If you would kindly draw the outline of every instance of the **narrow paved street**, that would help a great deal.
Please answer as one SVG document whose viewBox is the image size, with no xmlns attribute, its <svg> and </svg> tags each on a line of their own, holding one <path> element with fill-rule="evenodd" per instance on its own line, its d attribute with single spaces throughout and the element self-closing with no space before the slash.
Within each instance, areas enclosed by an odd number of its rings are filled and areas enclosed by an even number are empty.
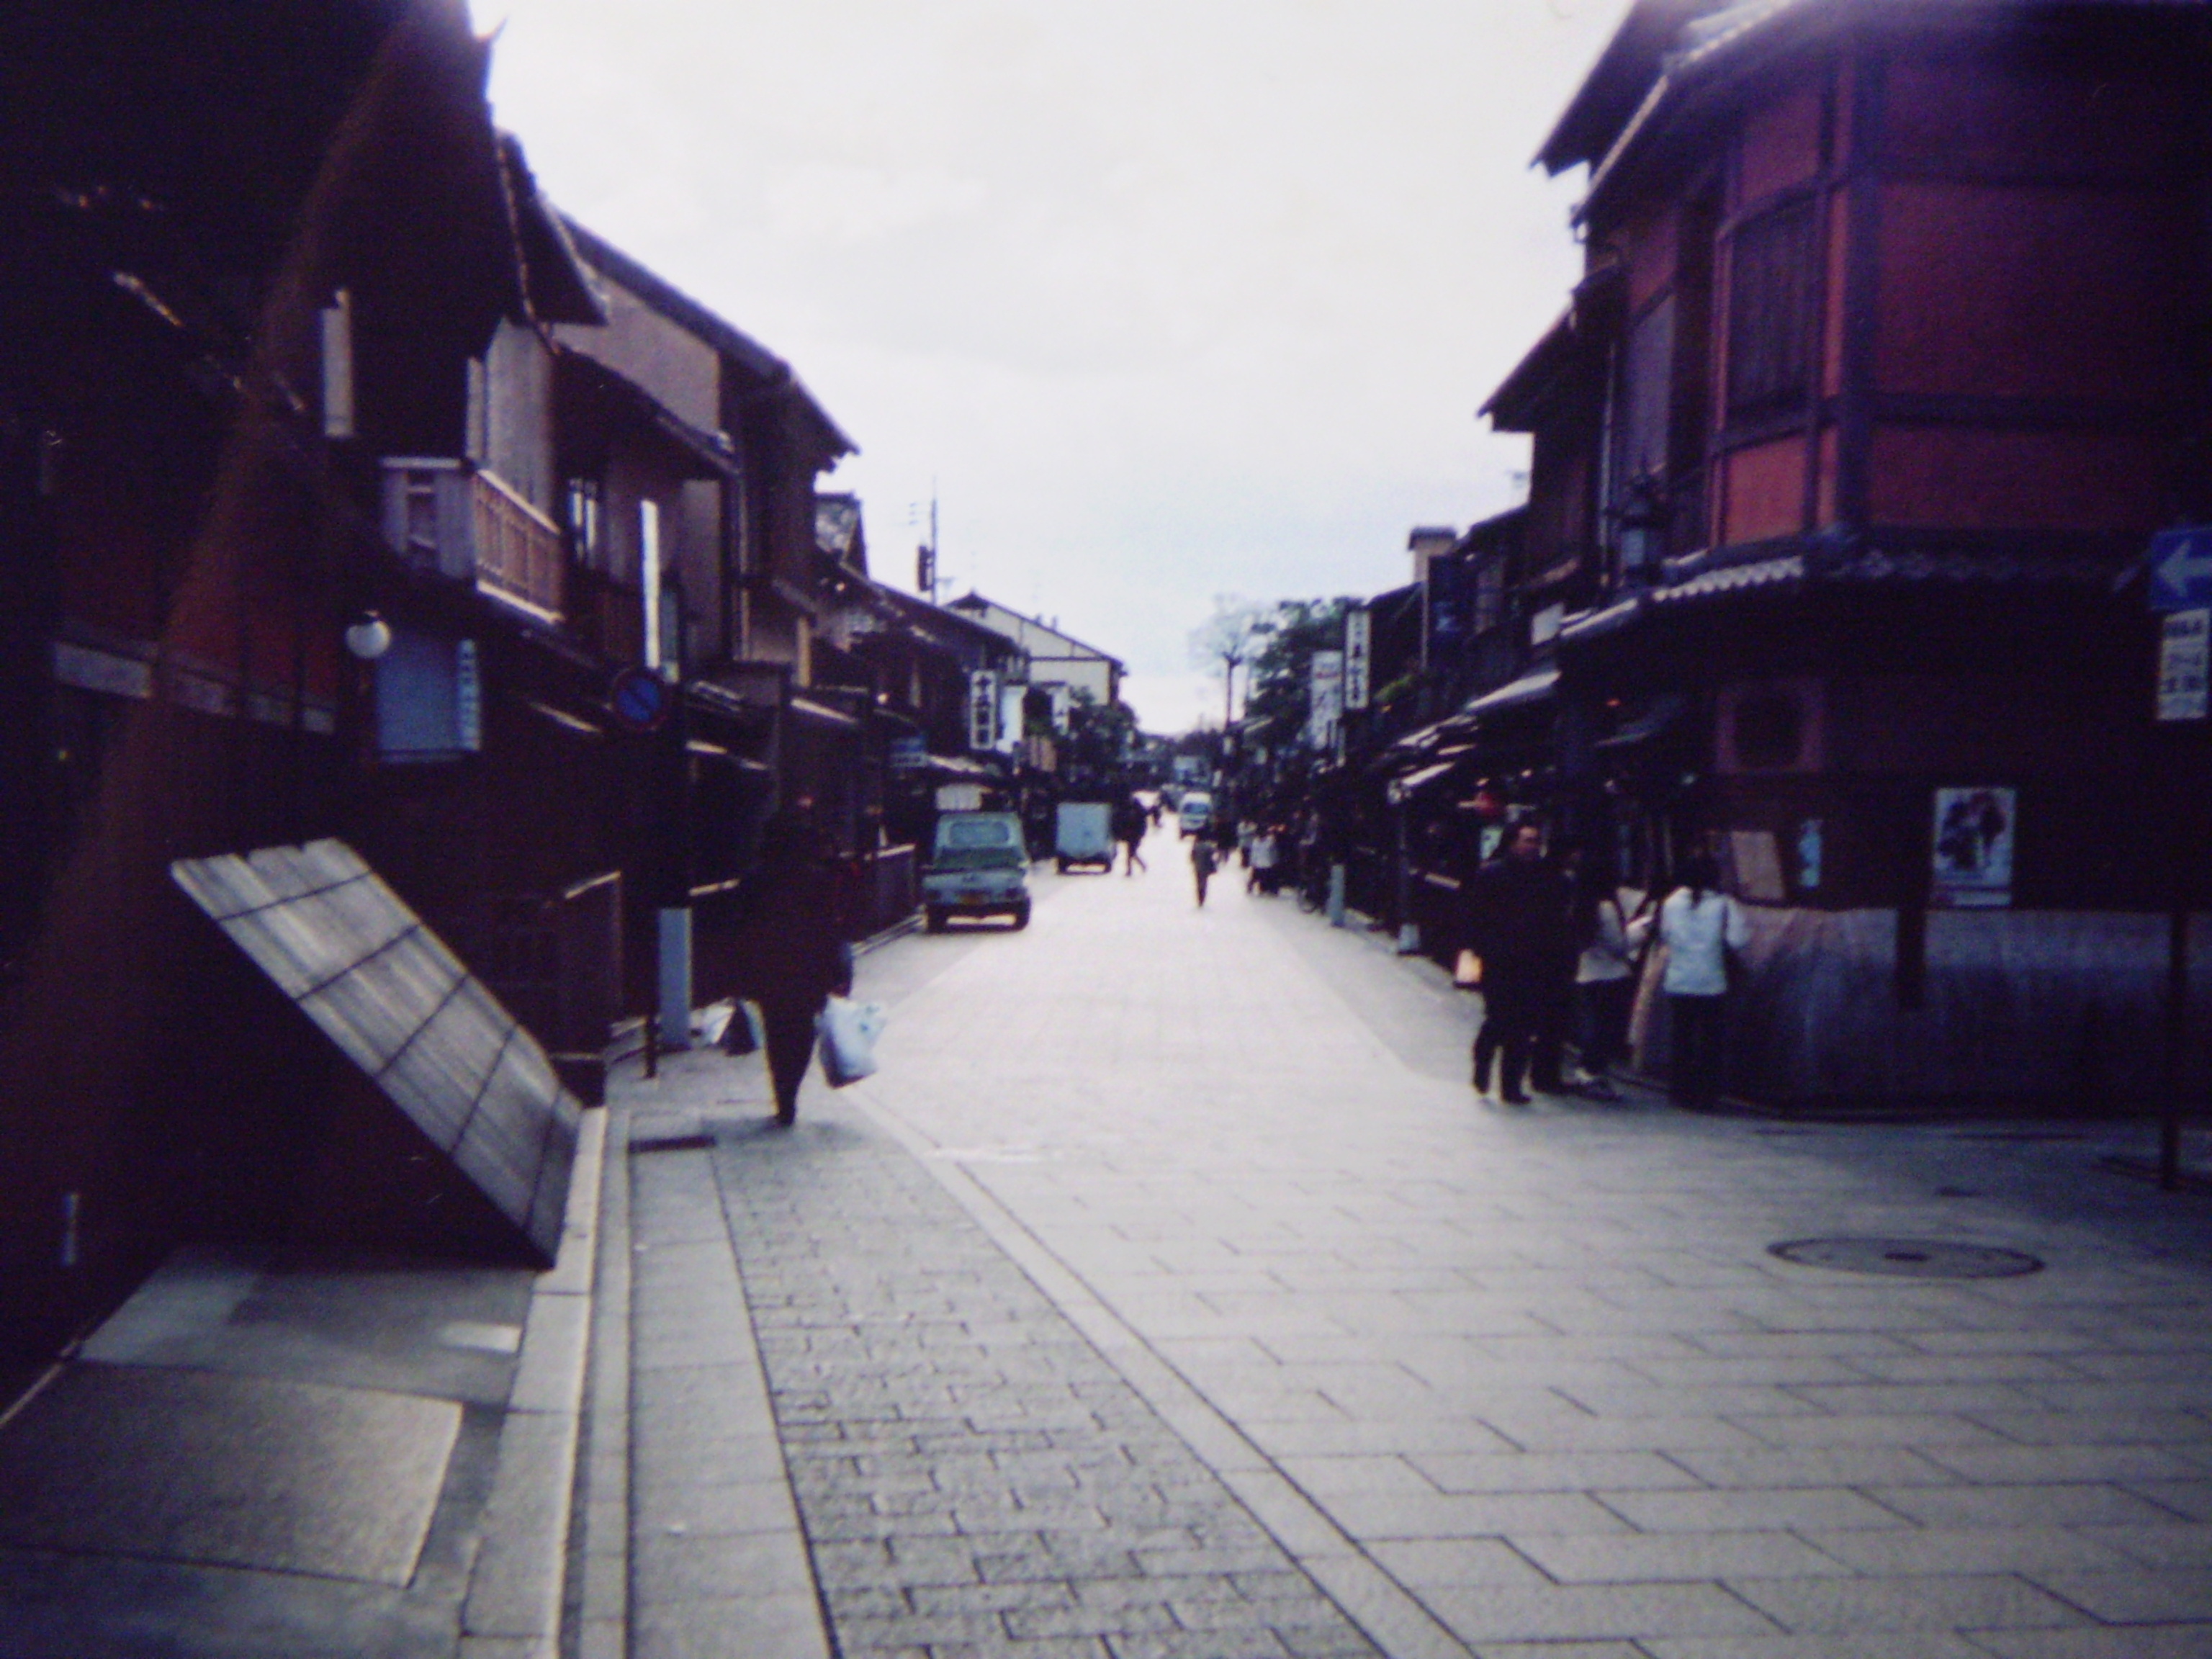
<svg viewBox="0 0 2212 1659">
<path fill-rule="evenodd" d="M 2202 1195 L 2162 1196 L 2100 1163 L 2142 1133 L 2094 1125 L 1826 1126 L 1680 1115 L 1654 1103 L 1486 1107 L 1463 1080 L 1473 1002 L 1365 935 L 1244 894 L 1231 872 L 1197 912 L 1178 843 L 1155 835 L 1148 876 L 1039 878 L 1032 927 L 905 939 L 863 962 L 861 993 L 892 1005 L 880 1076 L 838 1097 L 811 1080 L 796 1131 L 769 1131 L 757 1063 L 696 1054 L 621 1089 L 631 1275 L 627 1376 L 599 1338 L 591 1516 L 610 1515 L 611 1482 L 631 1482 L 626 1538 L 594 1522 L 583 1650 L 652 1656 L 771 1651 L 1041 1656 L 1543 1655 L 1547 1659 L 1799 1659 L 1815 1655 L 2165 1659 L 2212 1650 L 2212 1224 Z M 1872 1239 L 1878 1274 L 1778 1260 L 1776 1243 Z M 2041 1272 L 1960 1279 L 1933 1243 L 2030 1253 Z"/>
</svg>

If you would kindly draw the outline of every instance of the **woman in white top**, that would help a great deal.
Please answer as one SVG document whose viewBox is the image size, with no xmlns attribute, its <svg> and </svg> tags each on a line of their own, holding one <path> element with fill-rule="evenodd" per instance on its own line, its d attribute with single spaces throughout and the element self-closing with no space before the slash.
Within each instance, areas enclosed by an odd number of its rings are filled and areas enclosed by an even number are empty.
<svg viewBox="0 0 2212 1659">
<path fill-rule="evenodd" d="M 1708 1108 L 1718 1098 L 1722 1072 L 1722 1012 L 1728 984 L 1728 951 L 1743 949 L 1750 939 L 1747 918 L 1735 899 L 1718 890 L 1717 867 L 1711 855 L 1698 854 L 1684 862 L 1680 884 L 1660 906 L 1658 935 L 1669 951 L 1662 985 L 1671 1010 L 1672 1060 L 1669 1092 L 1679 1105 Z"/>
<path fill-rule="evenodd" d="M 1276 833 L 1272 826 L 1261 825 L 1251 841 L 1247 890 L 1271 896 L 1277 891 L 1276 868 L 1279 861 Z"/>
<path fill-rule="evenodd" d="M 1627 1056 L 1627 1032 L 1641 945 L 1651 925 L 1644 915 L 1650 899 L 1641 890 L 1614 885 L 1609 878 L 1600 878 L 1579 896 L 1577 934 L 1583 942 L 1576 966 L 1575 981 L 1583 1023 L 1579 1055 L 1589 1079 L 1584 1090 L 1593 1098 L 1609 1101 L 1619 1098 L 1607 1073 Z"/>
</svg>

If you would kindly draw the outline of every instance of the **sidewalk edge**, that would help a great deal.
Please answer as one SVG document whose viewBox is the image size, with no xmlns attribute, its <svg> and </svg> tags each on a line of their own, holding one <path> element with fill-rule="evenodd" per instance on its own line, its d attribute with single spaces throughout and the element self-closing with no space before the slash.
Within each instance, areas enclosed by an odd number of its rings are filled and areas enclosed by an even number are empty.
<svg viewBox="0 0 2212 1659">
<path fill-rule="evenodd" d="M 601 1108 L 582 1114 L 558 1258 L 533 1285 L 513 1390 L 500 1434 L 495 1476 L 462 1615 L 461 1659 L 556 1659 L 566 1588 L 575 1467 L 592 1319 L 605 1162 L 608 1112 Z"/>
</svg>

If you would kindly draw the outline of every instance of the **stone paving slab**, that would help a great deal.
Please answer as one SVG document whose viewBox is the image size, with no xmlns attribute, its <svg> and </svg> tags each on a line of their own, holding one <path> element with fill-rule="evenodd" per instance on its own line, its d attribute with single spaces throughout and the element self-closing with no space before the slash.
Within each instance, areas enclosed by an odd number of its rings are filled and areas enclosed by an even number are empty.
<svg viewBox="0 0 2212 1659">
<path fill-rule="evenodd" d="M 1377 1650 L 1086 1339 L 906 1151 L 840 1102 L 811 1095 L 796 1131 L 727 1139 L 714 1158 L 782 1448 L 839 1652 L 1004 1654 L 1366 1656 Z"/>
<path fill-rule="evenodd" d="M 880 1073 L 853 1093 L 963 1201 L 1080 1323 L 1125 1333 L 1099 1346 L 1154 1404 L 1182 1389 L 1223 1426 L 1219 1443 L 1188 1431 L 1235 1483 L 1274 1479 L 1303 1505 L 1297 1523 L 1445 1623 L 1474 1652 L 1584 1658 L 2212 1652 L 2212 1612 L 2202 1601 L 2212 1507 L 2212 1209 L 2103 1175 L 2096 1158 L 2142 1139 L 2129 1125 L 1921 1127 L 1783 1123 L 1678 1115 L 1640 1094 L 1619 1109 L 1553 1100 L 1522 1114 L 1480 1106 L 1462 1081 L 1474 1002 L 1367 939 L 1234 890 L 1194 914 L 1180 882 L 1062 883 L 1026 933 L 942 954 L 943 939 L 906 940 L 880 963 L 895 1009 Z M 2007 1281 L 1876 1280 L 1776 1260 L 1768 1244 L 1817 1235 L 1948 1239 L 2033 1250 L 2046 1270 Z"/>
</svg>

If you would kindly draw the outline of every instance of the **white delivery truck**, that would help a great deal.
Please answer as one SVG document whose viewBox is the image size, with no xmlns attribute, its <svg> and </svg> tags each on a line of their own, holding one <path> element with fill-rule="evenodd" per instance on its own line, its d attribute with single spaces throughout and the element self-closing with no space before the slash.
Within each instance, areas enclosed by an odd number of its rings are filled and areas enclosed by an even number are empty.
<svg viewBox="0 0 2212 1659">
<path fill-rule="evenodd" d="M 1058 870 L 1063 874 L 1074 866 L 1091 866 L 1110 874 L 1115 860 L 1115 846 L 1112 833 L 1112 809 L 1106 803 L 1065 801 L 1056 806 L 1054 855 Z"/>
</svg>

